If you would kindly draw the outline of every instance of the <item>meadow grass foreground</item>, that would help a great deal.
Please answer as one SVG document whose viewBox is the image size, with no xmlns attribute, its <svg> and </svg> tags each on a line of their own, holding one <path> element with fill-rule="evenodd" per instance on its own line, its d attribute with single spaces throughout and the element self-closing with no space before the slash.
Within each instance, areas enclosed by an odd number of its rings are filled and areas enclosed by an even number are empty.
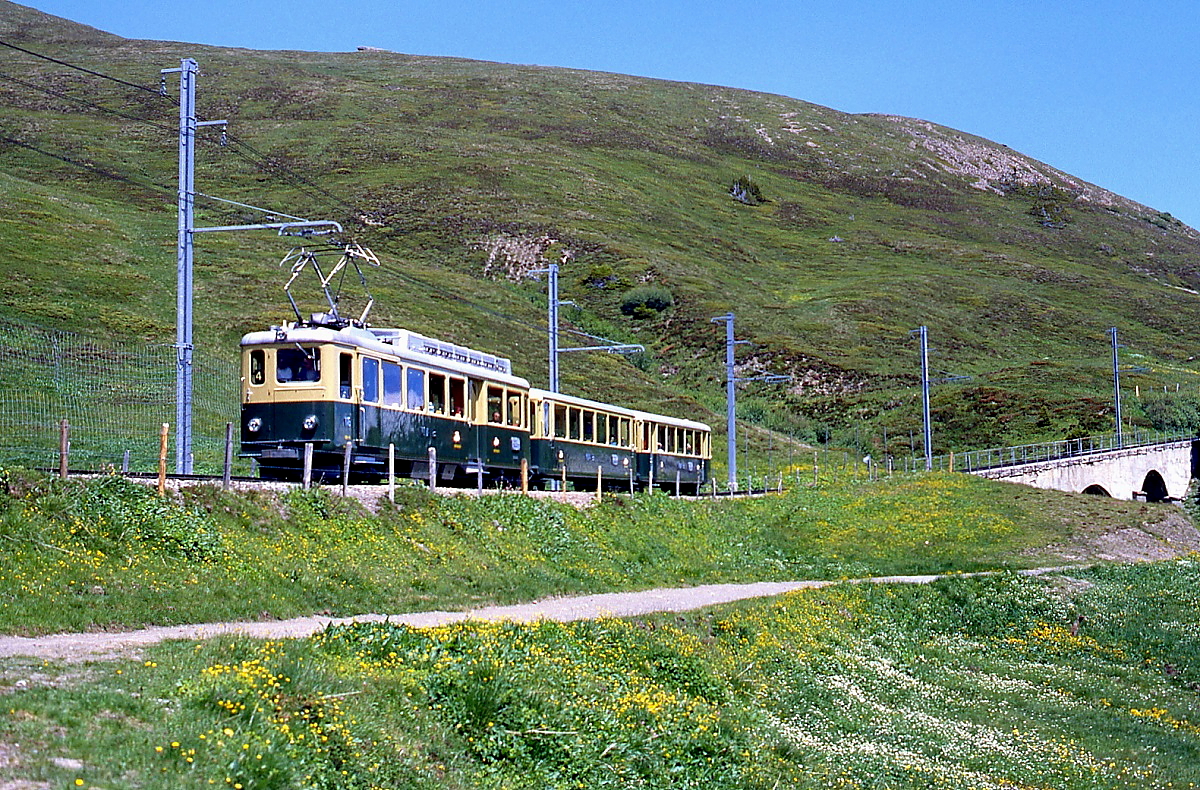
<svg viewBox="0 0 1200 790">
<path fill-rule="evenodd" d="M 429 629 L 374 623 L 334 628 L 312 639 L 267 642 L 232 638 L 160 645 L 131 660 L 61 666 L 19 658 L 3 661 L 0 777 L 36 787 L 223 788 L 968 787 L 1082 788 L 1195 786 L 1200 780 L 1200 562 L 1185 560 L 1074 570 L 1069 576 L 952 578 L 922 587 L 847 584 L 677 616 L 529 625 L 468 623 Z M 1046 544 L 1070 544 L 1089 530 L 1140 527 L 1174 510 L 1045 493 L 952 475 L 892 479 L 858 487 L 827 484 L 755 501 L 689 504 L 651 495 L 582 510 L 522 498 L 432 499 L 415 490 L 377 514 L 321 492 L 265 496 L 194 489 L 175 502 L 114 478 L 67 484 L 9 471 L 0 510 L 3 628 L 12 633 L 310 612 L 316 607 L 349 614 L 665 584 L 1015 567 L 1044 561 Z"/>
<path fill-rule="evenodd" d="M 570 623 L 502 624 L 467 623 L 422 630 L 377 623 L 338 627 L 307 640 L 260 642 L 236 639 L 159 645 L 136 660 L 66 668 L 9 662 L 5 681 L 33 673 L 6 694 L 0 732 L 10 762 L 1 770 L 51 787 L 158 788 L 774 788 L 778 787 L 1031 788 L 1195 787 L 1200 780 L 1200 633 L 1196 628 L 1200 562 L 1176 561 L 1080 570 L 1070 579 L 1017 576 L 953 578 L 922 586 L 848 584 L 678 616 Z"/>
</svg>

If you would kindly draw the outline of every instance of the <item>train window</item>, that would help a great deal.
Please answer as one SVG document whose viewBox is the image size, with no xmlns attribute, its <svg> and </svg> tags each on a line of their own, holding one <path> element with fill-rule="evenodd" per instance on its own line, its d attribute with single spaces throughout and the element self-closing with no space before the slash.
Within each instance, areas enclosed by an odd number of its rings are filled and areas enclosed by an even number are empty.
<svg viewBox="0 0 1200 790">
<path fill-rule="evenodd" d="M 607 433 L 607 442 L 611 445 L 617 445 L 618 443 L 619 430 L 618 426 L 620 421 L 616 416 L 609 415 L 607 419 L 608 430 Z"/>
<path fill-rule="evenodd" d="M 631 432 L 631 421 L 628 419 L 621 419 L 620 424 L 619 445 L 626 447 L 632 447 Z"/>
<path fill-rule="evenodd" d="M 689 455 L 695 455 L 695 432 L 690 430 L 684 432 L 684 441 L 683 452 Z"/>
<path fill-rule="evenodd" d="M 383 401 L 385 405 L 396 407 L 403 406 L 402 369 L 398 363 L 384 361 L 382 365 L 383 381 Z"/>
<path fill-rule="evenodd" d="M 606 443 L 607 435 L 607 426 L 608 418 L 602 414 L 596 414 L 596 435 L 595 439 L 598 443 L 602 444 Z"/>
<path fill-rule="evenodd" d="M 554 404 L 554 436 L 558 438 L 566 438 L 568 422 L 567 415 L 567 406 L 560 404 Z"/>
<path fill-rule="evenodd" d="M 466 416 L 466 383 L 464 379 L 452 378 L 448 380 L 449 392 L 449 403 L 451 416 L 461 418 Z"/>
<path fill-rule="evenodd" d="M 423 410 L 425 406 L 425 371 L 421 369 L 409 367 L 407 371 L 406 383 L 407 387 L 407 408 L 415 410 Z"/>
<path fill-rule="evenodd" d="M 364 357 L 362 360 L 362 372 L 363 378 L 362 393 L 362 397 L 364 401 L 373 402 L 379 402 L 379 370 L 380 364 L 379 360 L 374 358 Z"/>
<path fill-rule="evenodd" d="M 517 392 L 509 392 L 508 399 L 507 424 L 511 426 L 517 427 L 521 426 L 521 422 L 524 412 L 522 395 Z"/>
<path fill-rule="evenodd" d="M 501 387 L 487 386 L 487 406 L 488 422 L 495 424 L 503 424 L 504 391 Z"/>
<path fill-rule="evenodd" d="M 540 436 L 551 436 L 551 404 L 547 402 L 542 402 L 542 423 L 540 427 Z"/>
<path fill-rule="evenodd" d="M 312 382 L 320 381 L 320 355 L 318 349 L 306 348 L 280 348 L 277 352 L 277 381 L 281 383 Z"/>
<path fill-rule="evenodd" d="M 569 438 L 575 440 L 579 440 L 581 435 L 581 409 L 575 408 L 569 408 Z"/>
<path fill-rule="evenodd" d="M 446 399 L 445 395 L 446 383 L 446 376 L 441 374 L 429 373 L 428 378 L 428 394 L 429 400 L 428 407 L 428 411 L 438 414 L 445 414 L 446 410 Z"/>
<path fill-rule="evenodd" d="M 668 451 L 667 444 L 667 431 L 666 426 L 660 426 L 657 427 L 656 438 L 656 443 L 655 447 L 657 451 L 664 452 Z"/>
<path fill-rule="evenodd" d="M 261 385 L 265 383 L 265 352 L 262 350 L 252 350 L 249 358 L 250 364 L 249 378 L 252 385 Z"/>
<path fill-rule="evenodd" d="M 346 399 L 352 398 L 352 364 L 353 356 L 348 353 L 341 353 L 339 357 L 339 397 Z"/>
<path fill-rule="evenodd" d="M 588 411 L 582 411 L 582 440 L 589 442 L 593 442 L 595 437 L 594 426 L 596 416 L 594 412 Z"/>
</svg>

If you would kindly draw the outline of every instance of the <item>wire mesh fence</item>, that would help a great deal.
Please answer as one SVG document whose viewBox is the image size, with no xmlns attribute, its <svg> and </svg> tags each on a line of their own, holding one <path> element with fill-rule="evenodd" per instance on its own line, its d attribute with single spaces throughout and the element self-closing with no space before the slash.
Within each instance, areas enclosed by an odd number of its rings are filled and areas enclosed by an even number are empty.
<svg viewBox="0 0 1200 790">
<path fill-rule="evenodd" d="M 150 472 L 157 469 L 161 426 L 175 421 L 176 350 L 169 344 L 124 344 L 109 339 L 37 326 L 0 316 L 0 465 L 57 468 L 62 419 L 69 423 L 71 469 L 88 470 L 123 467 L 128 452 L 128 469 L 134 472 Z M 224 465 L 225 424 L 238 418 L 239 369 L 236 362 L 196 351 L 193 366 L 193 454 L 196 473 L 219 473 Z"/>
</svg>

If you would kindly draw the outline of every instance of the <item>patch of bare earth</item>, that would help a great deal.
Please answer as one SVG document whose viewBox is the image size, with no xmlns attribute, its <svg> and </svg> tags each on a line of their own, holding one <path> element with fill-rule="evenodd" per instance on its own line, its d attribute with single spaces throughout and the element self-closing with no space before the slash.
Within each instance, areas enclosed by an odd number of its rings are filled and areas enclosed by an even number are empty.
<svg viewBox="0 0 1200 790">
<path fill-rule="evenodd" d="M 1127 527 L 1106 531 L 1082 531 L 1069 542 L 1051 545 L 1030 553 L 1036 556 L 1054 557 L 1070 563 L 1107 562 L 1133 562 L 1167 560 L 1200 551 L 1200 532 L 1183 511 L 1169 511 L 1157 521 L 1147 521 L 1136 527 Z"/>
</svg>

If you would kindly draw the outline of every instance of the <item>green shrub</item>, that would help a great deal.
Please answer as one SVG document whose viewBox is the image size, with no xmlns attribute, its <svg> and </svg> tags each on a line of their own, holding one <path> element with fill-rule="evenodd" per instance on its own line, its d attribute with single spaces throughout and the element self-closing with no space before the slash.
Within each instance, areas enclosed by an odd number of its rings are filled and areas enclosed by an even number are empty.
<svg viewBox="0 0 1200 790">
<path fill-rule="evenodd" d="M 736 200 L 747 205 L 759 205 L 767 201 L 763 195 L 760 187 L 748 176 L 740 176 L 734 180 L 729 189 L 729 194 Z"/>
<path fill-rule="evenodd" d="M 653 285 L 634 288 L 624 294 L 620 308 L 622 313 L 637 318 L 652 318 L 674 305 L 674 298 L 670 290 L 662 286 Z"/>
<path fill-rule="evenodd" d="M 1166 394 L 1158 396 L 1151 396 L 1142 402 L 1143 412 L 1155 429 L 1163 431 L 1195 432 L 1200 429 L 1200 398 L 1192 395 Z"/>
</svg>

